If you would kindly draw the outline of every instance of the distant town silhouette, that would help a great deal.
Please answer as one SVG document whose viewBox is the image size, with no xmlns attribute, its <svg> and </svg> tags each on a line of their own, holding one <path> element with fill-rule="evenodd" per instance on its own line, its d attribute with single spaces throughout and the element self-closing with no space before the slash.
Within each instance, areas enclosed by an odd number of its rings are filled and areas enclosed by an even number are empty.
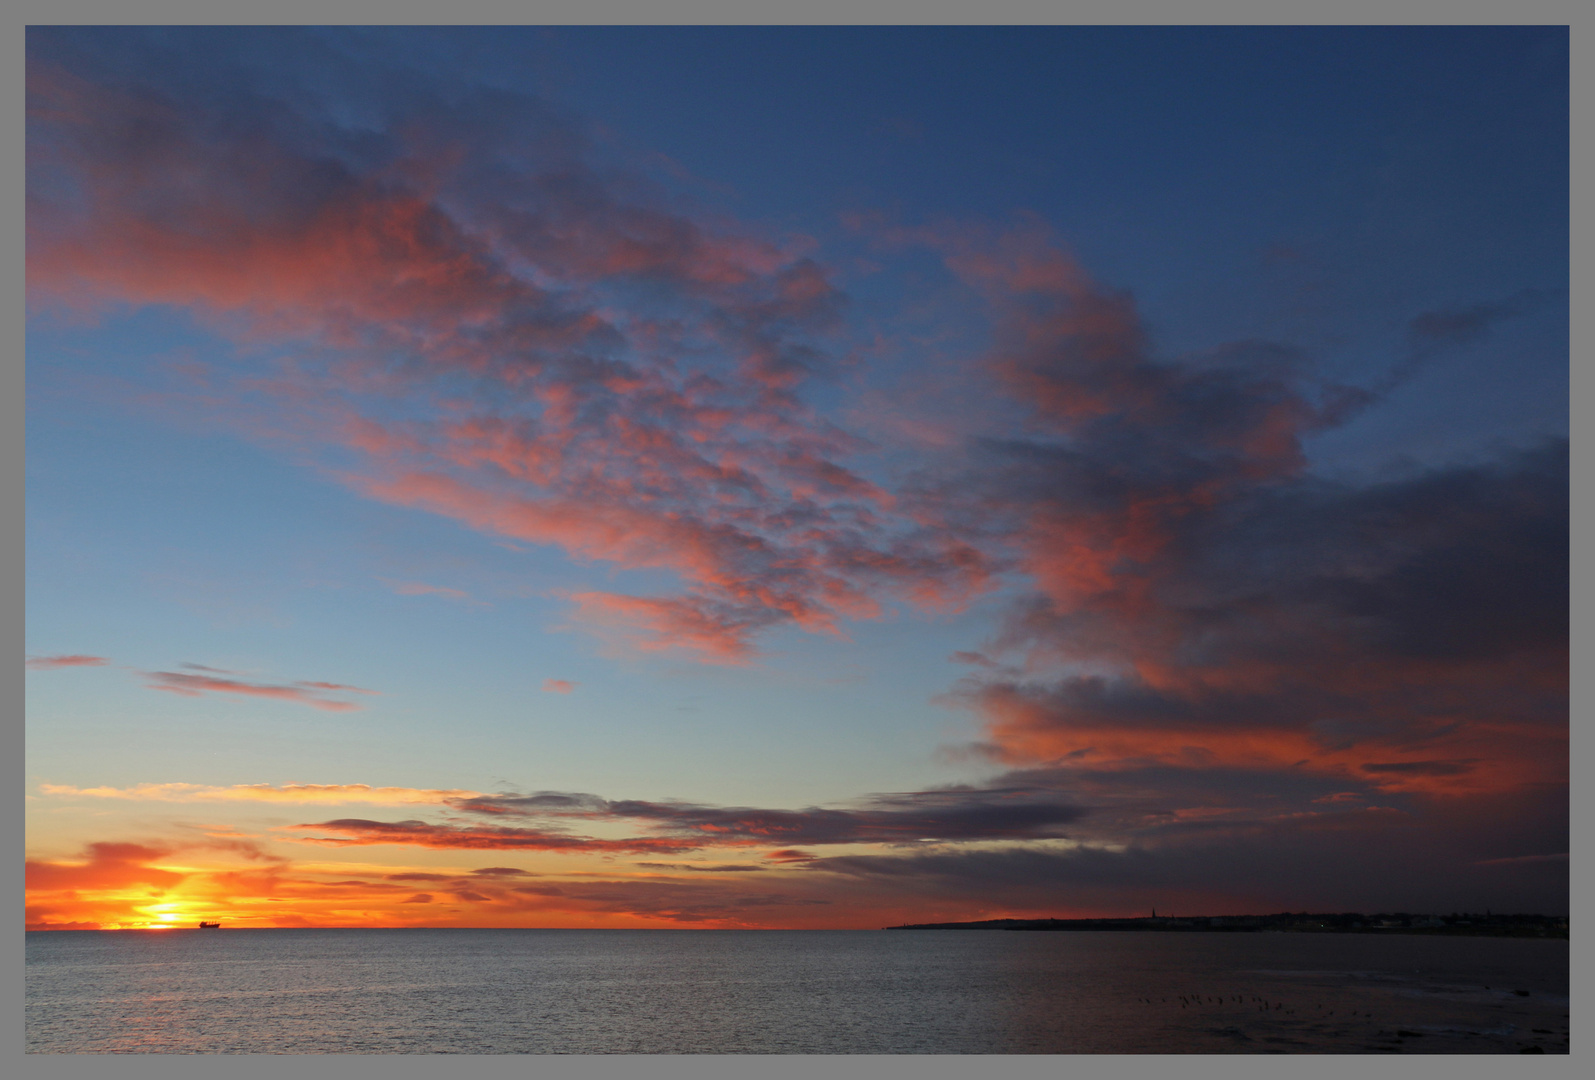
<svg viewBox="0 0 1595 1080">
<path fill-rule="evenodd" d="M 1404 913 L 1282 913 L 1261 915 L 1197 916 L 1163 916 L 1081 919 L 998 919 L 978 921 L 913 924 L 884 928 L 893 930 L 930 929 L 1180 931 L 1209 932 L 1398 933 L 1486 936 L 1568 938 L 1569 917 L 1531 914 L 1503 914 L 1488 912 L 1441 915 Z"/>
</svg>

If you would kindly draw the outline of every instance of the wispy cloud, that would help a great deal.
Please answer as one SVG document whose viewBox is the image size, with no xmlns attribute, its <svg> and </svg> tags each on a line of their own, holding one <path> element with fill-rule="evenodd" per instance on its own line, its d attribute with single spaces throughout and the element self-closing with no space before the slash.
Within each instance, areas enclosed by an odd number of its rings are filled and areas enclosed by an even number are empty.
<svg viewBox="0 0 1595 1080">
<path fill-rule="evenodd" d="M 363 784 L 253 784 L 217 786 L 182 783 L 145 783 L 123 788 L 103 786 L 85 788 L 41 782 L 39 789 L 43 795 L 183 803 L 192 802 L 243 802 L 328 805 L 352 803 L 378 805 L 443 804 L 456 800 L 485 797 L 480 793 L 456 789 L 421 789 L 401 787 L 375 787 Z"/>
<path fill-rule="evenodd" d="M 363 688 L 346 684 L 317 681 L 302 681 L 295 684 L 299 686 L 313 689 L 374 695 L 380 692 Z"/>
<path fill-rule="evenodd" d="M 437 586 L 419 582 L 389 582 L 390 587 L 394 593 L 403 596 L 419 596 L 434 595 L 451 599 L 468 600 L 472 599 L 469 594 L 461 590 L 442 586 Z"/>
<path fill-rule="evenodd" d="M 111 662 L 106 658 L 80 654 L 71 654 L 67 655 L 43 656 L 32 656 L 26 659 L 25 666 L 31 670 L 54 670 L 73 667 L 104 666 Z"/>
<path fill-rule="evenodd" d="M 326 711 L 345 712 L 362 708 L 359 704 L 327 697 L 326 692 L 350 692 L 373 695 L 376 691 L 334 683 L 307 681 L 284 684 L 248 682 L 241 679 L 177 672 L 146 672 L 150 688 L 192 697 L 210 693 L 222 693 L 282 700 Z"/>
<path fill-rule="evenodd" d="M 541 689 L 546 692 L 565 694 L 571 693 L 579 684 L 568 680 L 551 678 L 545 680 Z"/>
<path fill-rule="evenodd" d="M 1479 866 L 1512 866 L 1529 864 L 1552 863 L 1565 863 L 1569 861 L 1569 853 L 1560 853 L 1516 856 L 1478 861 L 1473 864 Z"/>
</svg>

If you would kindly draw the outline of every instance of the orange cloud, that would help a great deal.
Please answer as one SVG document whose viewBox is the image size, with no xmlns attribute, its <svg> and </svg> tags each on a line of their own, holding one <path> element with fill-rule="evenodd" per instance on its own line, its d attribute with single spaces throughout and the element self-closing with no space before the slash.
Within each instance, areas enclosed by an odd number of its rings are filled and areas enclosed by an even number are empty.
<svg viewBox="0 0 1595 1080">
<path fill-rule="evenodd" d="M 147 783 L 125 788 L 103 786 L 87 788 L 43 783 L 38 786 L 42 794 L 50 796 L 83 797 L 140 801 L 179 802 L 247 802 L 307 805 L 330 805 L 350 803 L 378 805 L 443 804 L 454 800 L 486 797 L 482 793 L 458 789 L 420 789 L 401 787 L 374 787 L 363 784 L 326 785 L 322 784 L 236 785 L 223 787 L 185 783 Z"/>
<path fill-rule="evenodd" d="M 99 842 L 86 845 L 82 862 L 27 861 L 25 865 L 26 919 L 29 929 L 78 929 L 145 921 L 141 918 L 142 910 L 159 901 L 188 879 L 190 875 L 152 865 L 169 854 L 170 850 L 132 843 Z"/>
<path fill-rule="evenodd" d="M 88 844 L 86 863 L 26 862 L 26 884 L 30 890 L 46 892 L 118 889 L 133 885 L 168 887 L 183 881 L 183 874 L 155 868 L 149 864 L 169 854 L 169 851 L 131 843 L 101 843 Z"/>
<path fill-rule="evenodd" d="M 568 680 L 550 678 L 544 681 L 542 688 L 545 692 L 568 694 L 572 692 L 578 684 Z"/>
</svg>

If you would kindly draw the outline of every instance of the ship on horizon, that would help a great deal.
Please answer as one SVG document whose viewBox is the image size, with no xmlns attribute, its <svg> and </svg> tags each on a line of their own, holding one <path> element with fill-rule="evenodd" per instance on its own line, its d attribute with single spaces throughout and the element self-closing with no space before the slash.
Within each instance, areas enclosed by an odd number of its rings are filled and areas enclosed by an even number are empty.
<svg viewBox="0 0 1595 1080">
<path fill-rule="evenodd" d="M 219 929 L 222 923 L 218 922 L 210 922 L 202 921 L 197 925 L 201 929 Z"/>
</svg>

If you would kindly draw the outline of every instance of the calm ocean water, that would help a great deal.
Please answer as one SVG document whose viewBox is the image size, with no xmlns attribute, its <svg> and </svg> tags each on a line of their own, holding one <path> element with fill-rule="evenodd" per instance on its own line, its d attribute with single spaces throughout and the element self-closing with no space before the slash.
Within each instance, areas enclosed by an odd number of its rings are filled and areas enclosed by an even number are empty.
<svg viewBox="0 0 1595 1080">
<path fill-rule="evenodd" d="M 626 1054 L 713 1053 L 1517 1053 L 1530 1044 L 1558 1054 L 1569 1048 L 1567 941 L 1353 935 L 951 931 L 284 930 L 28 933 L 25 1035 L 29 1052 Z"/>
</svg>

